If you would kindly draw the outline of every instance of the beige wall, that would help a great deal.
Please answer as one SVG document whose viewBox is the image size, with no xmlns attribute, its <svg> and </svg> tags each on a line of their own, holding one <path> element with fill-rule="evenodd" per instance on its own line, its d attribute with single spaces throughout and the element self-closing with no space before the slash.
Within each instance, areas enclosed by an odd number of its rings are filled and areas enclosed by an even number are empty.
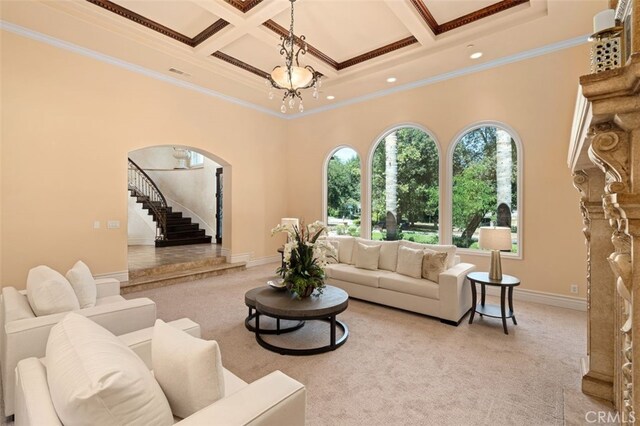
<svg viewBox="0 0 640 426">
<path fill-rule="evenodd" d="M 85 259 L 96 273 L 126 271 L 127 222 L 126 153 L 143 147 L 167 144 L 188 145 L 213 154 L 228 163 L 233 181 L 224 188 L 230 196 L 230 213 L 225 212 L 225 236 L 233 255 L 250 254 L 253 259 L 272 256 L 281 241 L 270 237 L 269 230 L 281 217 L 298 216 L 310 221 L 322 217 L 322 168 L 326 155 L 337 145 L 347 144 L 357 148 L 367 175 L 369 148 L 384 131 L 397 124 L 411 122 L 427 128 L 436 138 L 445 154 L 454 136 L 471 123 L 487 120 L 501 121 L 517 131 L 524 145 L 523 260 L 504 259 L 503 272 L 519 276 L 525 289 L 568 295 L 570 284 L 580 284 L 580 296 L 585 296 L 585 255 L 577 195 L 565 164 L 578 76 L 588 72 L 588 46 L 583 46 L 292 121 L 281 120 L 9 33 L 2 33 L 2 115 L 0 191 L 0 269 L 2 284 L 23 287 L 28 269 L 42 262 L 64 272 L 79 258 Z M 488 268 L 488 256 L 468 255 L 463 260 Z M 121 229 L 108 231 L 105 226 L 108 219 L 121 220 Z M 94 231 L 92 221 L 101 220 L 103 227 Z M 369 206 L 363 183 L 363 209 Z M 448 197 L 444 179 L 441 199 Z"/>
<path fill-rule="evenodd" d="M 519 134 L 524 148 L 523 205 L 523 260 L 503 259 L 503 272 L 521 277 L 523 289 L 570 295 L 570 284 L 579 284 L 580 296 L 586 295 L 585 249 L 581 229 L 581 218 L 578 208 L 578 195 L 571 183 L 572 179 L 566 164 L 566 158 L 579 75 L 588 73 L 588 46 L 583 46 L 512 64 L 428 86 L 296 120 L 289 125 L 288 167 L 290 179 L 288 185 L 290 193 L 295 195 L 288 198 L 290 215 L 304 217 L 309 221 L 322 217 L 322 167 L 327 154 L 337 145 L 348 144 L 355 148 L 363 160 L 364 176 L 368 175 L 368 157 L 370 148 L 384 131 L 397 124 L 411 122 L 423 126 L 435 136 L 445 156 L 456 135 L 468 125 L 485 120 L 499 121 L 511 127 Z M 487 270 L 489 258 L 485 255 L 466 255 L 462 260 L 479 265 L 479 270 Z M 370 208 L 363 182 L 363 210 Z M 441 201 L 450 196 L 441 183 Z"/>
<path fill-rule="evenodd" d="M 78 259 L 84 259 L 96 274 L 127 271 L 127 152 L 144 147 L 168 144 L 184 144 L 213 154 L 230 164 L 231 182 L 225 187 L 230 210 L 225 216 L 225 245 L 234 255 L 249 254 L 255 259 L 276 255 L 279 240 L 270 236 L 270 228 L 286 215 L 285 164 L 281 154 L 285 147 L 286 129 L 285 121 L 60 49 L 12 34 L 4 32 L 2 36 L 2 145 L 0 151 L 2 162 L 1 178 L 2 261 L 1 284 L 24 288 L 27 271 L 38 264 L 46 264 L 64 273 Z M 106 229 L 106 220 L 120 220 L 121 228 L 114 230 Z M 102 229 L 93 230 L 94 219 L 102 222 Z"/>
</svg>

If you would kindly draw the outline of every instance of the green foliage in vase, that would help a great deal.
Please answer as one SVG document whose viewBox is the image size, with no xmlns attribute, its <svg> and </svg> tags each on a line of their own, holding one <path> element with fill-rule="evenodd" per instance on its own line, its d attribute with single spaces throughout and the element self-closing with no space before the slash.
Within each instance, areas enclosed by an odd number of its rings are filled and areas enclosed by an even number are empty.
<svg viewBox="0 0 640 426">
<path fill-rule="evenodd" d="M 291 226 L 292 225 L 278 226 L 272 230 L 272 233 L 286 231 L 290 237 L 284 248 L 284 266 L 277 269 L 277 273 L 284 274 L 284 280 L 287 288 L 299 298 L 308 294 L 308 287 L 314 288 L 316 295 L 322 294 L 322 290 L 325 286 L 324 280 L 325 276 L 324 269 L 327 263 L 328 258 L 335 258 L 337 254 L 335 248 L 324 239 L 319 239 L 320 236 L 326 233 L 326 228 L 321 222 L 317 221 L 309 225 Z"/>
</svg>

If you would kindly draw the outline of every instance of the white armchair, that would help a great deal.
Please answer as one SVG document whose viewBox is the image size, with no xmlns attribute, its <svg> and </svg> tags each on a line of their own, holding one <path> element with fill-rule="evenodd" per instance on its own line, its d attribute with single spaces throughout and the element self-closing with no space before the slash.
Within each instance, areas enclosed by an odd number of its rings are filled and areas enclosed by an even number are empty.
<svg viewBox="0 0 640 426">
<path fill-rule="evenodd" d="M 225 397 L 184 419 L 178 421 L 177 425 L 188 426 L 213 425 L 270 425 L 279 426 L 284 424 L 294 426 L 305 424 L 306 392 L 305 386 L 277 370 L 262 378 L 248 384 L 224 368 Z M 49 391 L 45 359 L 28 358 L 19 362 L 15 372 L 15 383 L 16 405 L 15 426 L 58 426 L 62 425 L 56 413 Z M 118 337 L 128 346 L 151 368 L 151 342 L 153 331 L 153 327 Z M 200 337 L 200 326 L 187 318 L 167 323 L 196 337 Z"/>
<path fill-rule="evenodd" d="M 12 287 L 3 287 L 0 302 L 0 336 L 1 354 L 0 359 L 4 398 L 5 416 L 14 415 L 14 401 L 15 367 L 20 360 L 31 357 L 44 357 L 50 329 L 64 317 L 67 313 L 60 313 L 36 317 L 30 306 L 25 291 L 19 291 Z M 154 302 L 147 298 L 127 300 L 120 296 L 120 283 L 114 279 L 96 279 L 97 297 L 96 306 L 78 310 L 77 312 L 91 319 L 116 335 L 123 334 L 153 326 L 156 318 L 156 307 Z"/>
</svg>

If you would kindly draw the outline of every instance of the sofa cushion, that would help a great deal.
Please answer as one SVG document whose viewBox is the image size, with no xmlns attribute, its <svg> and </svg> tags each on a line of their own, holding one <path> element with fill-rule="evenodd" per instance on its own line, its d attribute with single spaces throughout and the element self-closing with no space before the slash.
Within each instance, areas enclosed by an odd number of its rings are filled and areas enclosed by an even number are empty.
<svg viewBox="0 0 640 426">
<path fill-rule="evenodd" d="M 386 272 L 378 270 L 372 271 L 371 270 L 359 269 L 351 265 L 344 265 L 343 267 L 335 268 L 331 271 L 331 278 L 352 283 L 376 288 L 379 287 L 378 281 L 380 276 L 384 275 Z"/>
<path fill-rule="evenodd" d="M 34 318 L 35 316 L 29 304 L 27 297 L 19 292 L 13 287 L 2 287 L 2 307 L 4 311 L 4 318 L 5 324 L 10 322 L 28 318 Z"/>
<path fill-rule="evenodd" d="M 167 400 L 156 380 L 143 361 L 128 347 L 114 335 L 84 316 L 74 313 L 70 313 L 51 329 L 46 348 L 47 379 L 53 404 L 62 423 L 68 425 L 78 424 L 97 425 L 135 424 L 173 425 L 173 417 Z"/>
<path fill-rule="evenodd" d="M 78 300 L 72 287 L 65 277 L 56 271 L 44 265 L 40 265 L 30 270 L 27 279 L 27 297 L 30 305 L 36 316 L 42 316 L 51 314 L 76 310 L 80 308 Z"/>
<path fill-rule="evenodd" d="M 352 263 L 352 256 L 353 248 L 355 241 L 355 237 L 347 236 L 332 236 L 327 238 L 328 241 L 337 241 L 339 244 L 338 251 L 339 249 L 339 262 L 348 264 Z"/>
<path fill-rule="evenodd" d="M 357 258 L 358 243 L 370 246 L 380 246 L 380 253 L 378 261 L 378 269 L 382 269 L 390 271 L 395 271 L 397 263 L 397 257 L 398 241 L 383 241 L 369 240 L 360 238 L 356 238 L 356 243 L 354 246 L 353 259 Z"/>
<path fill-rule="evenodd" d="M 444 252 L 437 252 L 429 249 L 425 249 L 422 264 L 422 278 L 424 278 L 434 282 L 439 282 L 439 274 L 443 272 L 446 268 L 446 265 L 448 254 Z"/>
<path fill-rule="evenodd" d="M 422 261 L 424 254 L 424 250 L 400 246 L 398 250 L 398 258 L 396 270 L 397 273 L 415 278 L 422 278 Z"/>
<path fill-rule="evenodd" d="M 454 245 L 445 245 L 425 244 L 408 241 L 402 240 L 404 241 L 400 241 L 400 246 L 408 247 L 415 249 L 428 249 L 433 250 L 439 252 L 445 252 L 449 255 L 447 257 L 446 270 L 454 266 L 456 262 L 455 255 L 457 247 Z"/>
<path fill-rule="evenodd" d="M 383 241 L 380 249 L 379 266 L 378 264 L 379 269 L 387 270 L 392 272 L 396 270 L 397 265 L 397 261 L 399 242 L 397 241 Z"/>
<path fill-rule="evenodd" d="M 152 342 L 152 362 L 154 375 L 164 392 L 174 415 L 185 418 L 225 396 L 225 384 L 220 352 L 217 342 L 203 340 L 190 335 L 157 319 L 154 327 Z"/>
<path fill-rule="evenodd" d="M 378 270 L 378 261 L 380 253 L 381 245 L 366 245 L 358 242 L 355 246 L 357 248 L 354 259 L 356 268 L 371 270 Z"/>
<path fill-rule="evenodd" d="M 415 278 L 396 273 L 394 274 L 386 274 L 379 279 L 380 288 L 383 288 L 403 293 L 427 298 L 432 299 L 439 300 L 439 285 L 428 280 Z"/>
<path fill-rule="evenodd" d="M 327 240 L 327 243 L 333 247 L 335 252 L 336 253 L 332 255 L 328 254 L 327 257 L 327 264 L 334 264 L 339 263 L 339 252 L 340 242 L 337 240 Z"/>
<path fill-rule="evenodd" d="M 94 306 L 99 306 L 111 304 L 115 303 L 124 302 L 126 299 L 119 295 L 114 295 L 116 296 L 108 296 L 96 299 L 96 305 Z"/>
<path fill-rule="evenodd" d="M 81 309 L 95 306 L 97 292 L 96 283 L 91 272 L 86 264 L 80 260 L 67 272 L 66 277 L 73 289 L 77 297 Z"/>
</svg>

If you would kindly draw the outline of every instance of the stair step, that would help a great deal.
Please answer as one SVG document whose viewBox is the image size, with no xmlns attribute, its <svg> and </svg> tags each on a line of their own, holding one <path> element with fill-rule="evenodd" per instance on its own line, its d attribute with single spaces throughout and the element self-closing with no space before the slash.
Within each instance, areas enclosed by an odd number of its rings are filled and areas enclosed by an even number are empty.
<svg viewBox="0 0 640 426">
<path fill-rule="evenodd" d="M 191 224 L 191 218 L 186 218 L 182 217 L 184 218 L 167 218 L 167 222 L 166 220 L 167 225 L 174 225 Z"/>
<path fill-rule="evenodd" d="M 182 231 L 194 230 L 198 230 L 199 229 L 199 225 L 197 224 L 192 223 L 188 224 L 167 224 L 167 232 L 170 233 Z"/>
<path fill-rule="evenodd" d="M 212 255 L 211 257 L 203 258 L 199 258 L 195 260 L 161 265 L 151 267 L 129 270 L 129 281 L 135 283 L 138 278 L 156 275 L 182 271 L 205 267 L 211 267 L 226 263 L 226 257 L 222 256 L 216 256 Z"/>
<path fill-rule="evenodd" d="M 169 212 L 171 213 L 167 213 L 167 220 L 172 219 L 178 219 L 183 218 L 182 212 Z"/>
<path fill-rule="evenodd" d="M 237 271 L 246 270 L 246 262 L 239 262 L 237 263 L 222 263 L 218 265 L 200 267 L 191 269 L 171 272 L 160 274 L 151 275 L 130 280 L 128 284 L 121 287 L 121 293 L 125 294 L 137 291 L 146 290 L 181 283 L 192 281 Z"/>
<path fill-rule="evenodd" d="M 205 230 L 195 229 L 196 230 L 176 231 L 167 231 L 167 237 L 169 240 L 173 240 L 189 238 L 197 238 L 206 236 L 205 234 Z"/>
<path fill-rule="evenodd" d="M 155 242 L 155 247 L 162 247 L 183 245 L 196 244 L 211 243 L 213 237 L 209 236 L 202 236 L 204 237 L 189 238 L 185 238 L 165 240 L 159 240 Z"/>
</svg>

